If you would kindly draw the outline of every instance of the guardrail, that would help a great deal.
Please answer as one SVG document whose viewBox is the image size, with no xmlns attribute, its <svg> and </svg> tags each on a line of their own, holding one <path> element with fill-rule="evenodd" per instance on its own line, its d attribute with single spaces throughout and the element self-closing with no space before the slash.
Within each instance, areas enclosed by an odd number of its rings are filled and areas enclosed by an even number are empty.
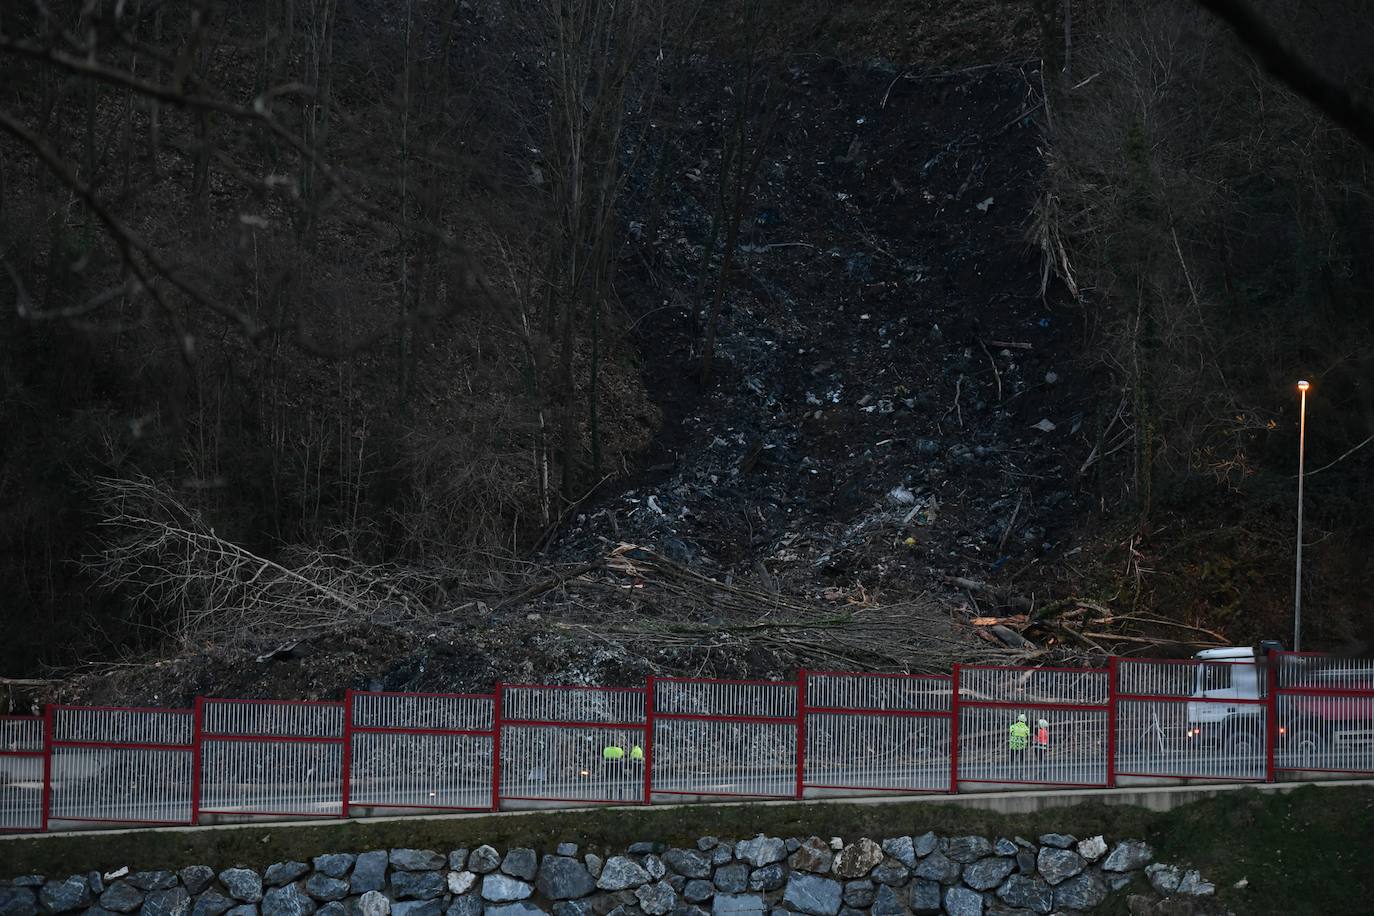
<svg viewBox="0 0 1374 916">
<path fill-rule="evenodd" d="M 342 702 L 199 698 L 192 709 L 49 706 L 42 717 L 0 716 L 0 831 L 36 832 L 72 824 L 197 824 L 207 819 L 348 817 L 401 810 L 496 810 L 508 805 L 624 804 L 715 797 L 798 798 L 828 794 L 955 792 L 1002 785 L 1115 786 L 1122 780 L 1275 780 L 1281 772 L 1374 774 L 1374 661 L 1275 652 L 1260 662 L 1112 658 L 1107 669 L 955 665 L 950 675 L 803 671 L 789 682 L 650 677 L 643 688 L 497 684 L 492 694 L 436 694 L 347 691 Z"/>
</svg>

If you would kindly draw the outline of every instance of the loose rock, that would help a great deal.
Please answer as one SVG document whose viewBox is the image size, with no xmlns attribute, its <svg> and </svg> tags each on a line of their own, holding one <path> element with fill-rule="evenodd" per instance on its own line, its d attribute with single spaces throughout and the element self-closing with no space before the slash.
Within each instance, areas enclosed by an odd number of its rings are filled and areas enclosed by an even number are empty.
<svg viewBox="0 0 1374 916">
<path fill-rule="evenodd" d="M 451 871 L 447 874 L 446 883 L 448 893 L 456 896 L 466 893 L 472 889 L 476 882 L 476 874 L 469 871 Z"/>
<path fill-rule="evenodd" d="M 830 872 L 834 858 L 834 854 L 827 843 L 819 837 L 812 836 L 802 842 L 798 848 L 788 859 L 788 864 L 793 870 L 821 874 Z"/>
<path fill-rule="evenodd" d="M 1153 850 L 1148 844 L 1137 840 L 1122 840 L 1112 851 L 1102 865 L 1103 870 L 1123 872 L 1138 869 L 1149 863 L 1153 857 Z"/>
<path fill-rule="evenodd" d="M 399 848 L 390 850 L 390 864 L 395 868 L 410 871 L 438 870 L 446 865 L 446 858 L 433 850 L 426 850 L 406 848 Z"/>
<path fill-rule="evenodd" d="M 1095 862 L 1107 852 L 1107 844 L 1101 835 L 1080 841 L 1076 845 L 1077 852 L 1088 862 Z"/>
<path fill-rule="evenodd" d="M 985 837 L 971 836 L 950 839 L 946 856 L 952 861 L 963 864 L 971 863 L 994 853 L 992 845 Z"/>
<path fill-rule="evenodd" d="M 385 886 L 386 873 L 388 861 L 388 853 L 382 849 L 363 853 L 357 856 L 350 880 L 351 891 L 356 894 L 363 894 L 374 891 L 381 891 Z"/>
<path fill-rule="evenodd" d="M 942 884 L 953 884 L 958 881 L 961 870 L 960 865 L 952 861 L 943 853 L 936 851 L 920 861 L 914 870 L 915 877 L 936 881 Z"/>
<path fill-rule="evenodd" d="M 527 899 L 533 892 L 533 888 L 529 883 L 498 873 L 489 873 L 482 880 L 481 895 L 483 899 L 494 902 L 510 902 Z"/>
<path fill-rule="evenodd" d="M 678 874 L 688 878 L 705 878 L 711 875 L 711 863 L 709 857 L 695 850 L 673 848 L 665 852 L 662 858 L 665 864 Z"/>
<path fill-rule="evenodd" d="M 562 842 L 557 845 L 556 852 L 557 855 L 567 857 L 576 857 L 579 850 L 578 844 L 567 842 Z"/>
<path fill-rule="evenodd" d="M 942 887 L 938 882 L 924 879 L 918 879 L 911 884 L 909 900 L 912 911 L 919 916 L 928 916 L 939 913 L 942 907 Z"/>
<path fill-rule="evenodd" d="M 917 856 L 915 850 L 913 839 L 908 836 L 885 839 L 881 844 L 884 853 L 896 859 L 908 868 L 914 867 Z"/>
<path fill-rule="evenodd" d="M 479 894 L 469 894 L 455 898 L 445 913 L 445 916 L 482 916 L 484 905 Z"/>
<path fill-rule="evenodd" d="M 439 872 L 418 872 L 396 871 L 391 875 L 391 887 L 397 900 L 413 899 L 418 900 L 434 899 L 442 895 L 446 888 L 446 876 Z"/>
<path fill-rule="evenodd" d="M 1185 873 L 1178 886 L 1178 893 L 1196 896 L 1211 895 L 1216 891 L 1214 885 L 1203 880 L 1199 872 L 1195 870 L 1190 870 Z"/>
<path fill-rule="evenodd" d="M 845 883 L 842 900 L 846 906 L 858 908 L 866 907 L 871 905 L 875 895 L 875 886 L 873 882 L 868 880 L 858 880 Z"/>
<path fill-rule="evenodd" d="M 1085 866 L 1084 859 L 1072 850 L 1047 846 L 1042 848 L 1037 859 L 1037 871 L 1051 885 L 1057 885 L 1067 879 L 1082 872 Z"/>
<path fill-rule="evenodd" d="M 273 864 L 267 868 L 263 876 L 263 884 L 270 887 L 281 886 L 293 882 L 309 872 L 310 868 L 305 862 L 292 861 Z"/>
<path fill-rule="evenodd" d="M 215 877 L 214 870 L 208 866 L 202 865 L 191 865 L 177 871 L 182 885 L 190 895 L 197 895 L 206 890 Z"/>
<path fill-rule="evenodd" d="M 902 886 L 910 879 L 911 873 L 907 867 L 895 859 L 888 859 L 881 864 L 871 872 L 869 877 L 874 881 L 883 885 Z"/>
<path fill-rule="evenodd" d="M 143 892 L 124 881 L 117 881 L 110 884 L 100 898 L 100 907 L 110 911 L 120 913 L 130 913 L 142 906 L 144 896 Z M 225 910 L 234 904 L 230 903 Z"/>
<path fill-rule="evenodd" d="M 753 839 L 737 843 L 734 852 L 736 858 L 747 862 L 757 868 L 783 861 L 787 855 L 786 845 L 781 839 L 766 837 L 761 834 Z"/>
<path fill-rule="evenodd" d="M 467 848 L 459 848 L 449 852 L 448 857 L 448 866 L 450 870 L 457 871 L 462 871 L 466 869 L 467 865 L 467 858 L 469 852 Z"/>
<path fill-rule="evenodd" d="M 596 881 L 584 865 L 573 858 L 562 856 L 546 856 L 541 864 L 536 885 L 541 895 L 552 900 L 563 900 L 584 897 L 593 893 L 596 888 Z"/>
<path fill-rule="evenodd" d="M 88 883 L 84 876 L 73 876 L 61 881 L 49 881 L 44 884 L 39 893 L 39 899 L 45 909 L 52 913 L 63 913 L 89 906 L 92 900 L 92 894 Z"/>
<path fill-rule="evenodd" d="M 538 859 L 534 850 L 527 848 L 514 848 L 508 851 L 501 865 L 501 871 L 508 875 L 528 881 L 533 880 L 537 871 Z"/>
<path fill-rule="evenodd" d="M 135 887 L 144 891 L 163 890 L 171 889 L 177 886 L 177 876 L 173 872 L 166 870 L 157 870 L 153 871 L 140 871 L 128 875 L 126 880 Z"/>
<path fill-rule="evenodd" d="M 257 873 L 249 869 L 237 867 L 224 870 L 219 873 L 219 879 L 233 899 L 247 903 L 255 903 L 263 899 L 261 878 Z"/>
<path fill-rule="evenodd" d="M 832 879 L 804 873 L 794 873 L 789 876 L 783 898 L 784 904 L 796 911 L 816 916 L 836 916 L 841 905 L 842 891 L 840 883 Z M 872 844 L 876 849 L 878 844 Z"/>
<path fill-rule="evenodd" d="M 640 864 L 649 875 L 652 880 L 658 880 L 664 877 L 667 871 L 665 863 L 656 855 L 651 854 L 645 856 Z"/>
<path fill-rule="evenodd" d="M 191 911 L 191 916 L 222 916 L 234 906 L 234 902 L 228 898 L 214 891 L 206 891 L 196 898 Z"/>
<path fill-rule="evenodd" d="M 944 898 L 945 909 L 949 916 L 982 916 L 983 910 L 983 900 L 981 895 L 974 891 L 963 887 L 951 887 L 946 892 Z"/>
<path fill-rule="evenodd" d="M 501 858 L 495 849 L 487 844 L 474 849 L 470 854 L 467 864 L 467 869 L 479 874 L 486 874 L 496 870 L 500 864 Z"/>
<path fill-rule="evenodd" d="M 1038 878 L 1032 878 L 1022 875 L 1015 875 L 1009 877 L 997 891 L 997 897 L 1012 907 L 1028 909 L 1037 913 L 1048 914 L 1054 909 L 1054 892 L 1047 883 Z"/>
<path fill-rule="evenodd" d="M 1177 891 L 1181 878 L 1180 870 L 1175 866 L 1156 863 L 1146 867 L 1145 872 L 1152 887 L 1161 894 L 1169 895 Z"/>
<path fill-rule="evenodd" d="M 524 901 L 485 907 L 485 916 L 547 916 L 546 911 L 533 904 Z"/>
<path fill-rule="evenodd" d="M 766 909 L 763 897 L 759 895 L 745 894 L 716 894 L 713 900 L 712 915 L 718 916 L 764 916 Z"/>
<path fill-rule="evenodd" d="M 938 837 L 931 831 L 913 839 L 913 845 L 914 851 L 918 858 L 926 856 L 935 851 L 938 845 Z"/>
<path fill-rule="evenodd" d="M 273 888 L 265 892 L 261 906 L 262 916 L 311 916 L 316 910 L 314 902 L 297 887 L 292 884 L 277 888 Z"/>
<path fill-rule="evenodd" d="M 757 869 L 750 874 L 748 884 L 749 890 L 760 891 L 772 891 L 782 887 L 786 876 L 783 866 L 779 862 Z"/>
<path fill-rule="evenodd" d="M 882 885 L 877 890 L 871 909 L 872 916 L 905 916 L 906 908 L 896 893 L 890 886 Z"/>
<path fill-rule="evenodd" d="M 650 882 L 650 876 L 639 864 L 624 856 L 615 856 L 607 860 L 597 882 L 597 887 L 606 891 L 618 891 L 636 888 Z"/>
<path fill-rule="evenodd" d="M 1099 877 L 1091 873 L 1084 873 L 1067 880 L 1054 888 L 1054 904 L 1056 908 L 1062 908 L 1084 910 L 1097 906 L 1106 899 L 1108 892 L 1107 887 Z"/>
<path fill-rule="evenodd" d="M 727 894 L 738 894 L 746 890 L 749 871 L 748 866 L 741 863 L 734 863 L 716 869 L 714 881 L 715 887 L 720 891 Z"/>
<path fill-rule="evenodd" d="M 148 893 L 140 912 L 141 916 L 187 916 L 191 909 L 191 898 L 184 888 L 178 886 L 170 889 L 159 890 Z"/>
<path fill-rule="evenodd" d="M 318 856 L 312 860 L 315 870 L 330 878 L 344 878 L 356 860 L 356 855 L 345 853 L 335 853 Z"/>
<path fill-rule="evenodd" d="M 700 879 L 694 879 L 686 882 L 682 894 L 685 899 L 692 903 L 701 903 L 711 898 L 715 892 L 714 885 L 708 881 Z"/>
<path fill-rule="evenodd" d="M 665 916 L 677 903 L 677 894 L 670 885 L 663 881 L 641 886 L 635 892 L 641 908 L 649 916 Z"/>
<path fill-rule="evenodd" d="M 1068 849 L 1076 843 L 1076 838 L 1071 835 L 1054 833 L 1040 835 L 1039 839 L 1040 845 L 1063 849 Z"/>
<path fill-rule="evenodd" d="M 867 876 L 883 859 L 883 853 L 881 847 L 871 839 L 863 838 L 844 847 L 836 857 L 833 869 L 838 876 L 846 878 L 859 878 Z"/>
<path fill-rule="evenodd" d="M 317 871 L 307 879 L 304 886 L 305 891 L 314 899 L 327 902 L 338 901 L 349 895 L 349 881 L 331 877 Z"/>
<path fill-rule="evenodd" d="M 1013 859 L 1001 857 L 989 857 L 970 864 L 963 869 L 963 880 L 971 888 L 982 891 L 994 889 L 1003 883 L 1015 868 Z"/>
<path fill-rule="evenodd" d="M 442 901 L 437 899 L 420 901 L 416 900 L 393 903 L 392 908 L 392 916 L 441 916 L 443 910 Z"/>
</svg>

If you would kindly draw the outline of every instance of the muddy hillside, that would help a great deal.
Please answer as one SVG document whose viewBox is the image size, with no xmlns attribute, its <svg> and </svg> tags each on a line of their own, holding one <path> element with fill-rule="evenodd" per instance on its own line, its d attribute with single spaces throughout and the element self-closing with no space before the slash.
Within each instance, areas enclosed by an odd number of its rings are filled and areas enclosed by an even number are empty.
<svg viewBox="0 0 1374 916">
<path fill-rule="evenodd" d="M 1075 526 L 1086 505 L 1080 474 L 1107 412 L 1078 358 L 1082 337 L 1078 309 L 1043 287 L 1042 255 L 1033 238 L 1041 174 L 1038 73 L 1033 66 L 995 65 L 939 73 L 826 63 L 787 70 L 784 101 L 743 224 L 719 324 L 716 359 L 704 386 L 693 308 L 716 197 L 724 90 L 697 93 L 684 105 L 661 216 L 651 228 L 637 210 L 651 194 L 653 163 L 635 163 L 626 205 L 618 290 L 649 388 L 665 421 L 640 467 L 592 492 L 531 560 L 549 571 L 515 595 L 460 603 L 422 634 L 379 621 L 308 640 L 287 639 L 252 655 L 216 646 L 154 663 L 100 670 L 62 689 L 69 696 L 167 702 L 195 694 L 333 696 L 345 689 L 484 690 L 495 680 L 631 683 L 647 674 L 783 675 L 801 665 L 943 671 L 954 658 L 1021 657 L 1047 649 L 1002 626 L 995 636 L 969 624 L 1000 604 L 969 583 L 994 581 L 1016 596 L 1001 613 L 1031 612 L 1075 551 Z M 728 86 L 728 76 L 704 68 L 696 84 Z"/>
</svg>

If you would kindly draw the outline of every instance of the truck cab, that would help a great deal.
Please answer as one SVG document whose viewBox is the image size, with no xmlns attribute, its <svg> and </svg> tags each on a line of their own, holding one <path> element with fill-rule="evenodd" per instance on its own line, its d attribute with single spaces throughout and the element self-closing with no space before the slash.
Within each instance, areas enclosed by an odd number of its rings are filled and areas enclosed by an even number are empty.
<svg viewBox="0 0 1374 916">
<path fill-rule="evenodd" d="M 1224 747 L 1230 754 L 1243 755 L 1263 753 L 1263 726 L 1266 707 L 1261 702 L 1267 695 L 1268 651 L 1280 648 L 1279 644 L 1266 641 L 1255 647 L 1226 647 L 1203 650 L 1195 654 L 1194 659 L 1202 663 L 1195 666 L 1194 682 L 1191 695 L 1198 699 L 1187 703 L 1188 729 L 1185 737 L 1191 741 Z"/>
</svg>

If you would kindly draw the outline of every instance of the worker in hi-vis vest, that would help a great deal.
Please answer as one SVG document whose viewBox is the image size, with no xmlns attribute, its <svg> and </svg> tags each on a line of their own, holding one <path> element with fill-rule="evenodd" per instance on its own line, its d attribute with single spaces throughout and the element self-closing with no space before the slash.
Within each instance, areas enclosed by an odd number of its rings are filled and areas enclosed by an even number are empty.
<svg viewBox="0 0 1374 916">
<path fill-rule="evenodd" d="M 615 744 L 603 746 L 602 756 L 603 766 L 603 776 L 606 786 L 608 798 L 618 798 L 622 790 L 623 775 L 625 752 L 623 748 Z"/>
<path fill-rule="evenodd" d="M 1047 719 L 1040 718 L 1037 723 L 1037 727 L 1034 733 L 1032 745 L 1036 753 L 1037 758 L 1043 759 L 1049 748 L 1049 731 Z"/>
<path fill-rule="evenodd" d="M 1025 713 L 1020 713 L 1015 721 L 1010 725 L 1008 737 L 1008 747 L 1009 751 L 1020 753 L 1026 751 L 1030 731 Z"/>
</svg>

